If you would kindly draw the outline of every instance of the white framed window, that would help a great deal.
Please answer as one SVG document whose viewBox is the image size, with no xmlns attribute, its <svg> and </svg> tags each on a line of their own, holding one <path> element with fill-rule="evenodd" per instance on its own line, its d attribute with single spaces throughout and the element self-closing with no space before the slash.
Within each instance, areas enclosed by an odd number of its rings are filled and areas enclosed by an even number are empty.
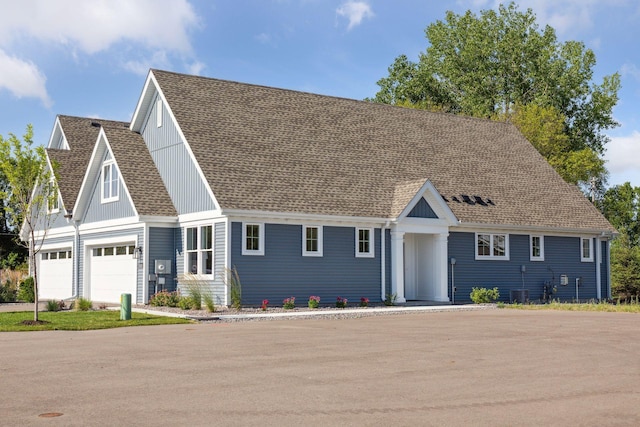
<svg viewBox="0 0 640 427">
<path fill-rule="evenodd" d="M 161 127 L 163 123 L 163 105 L 162 100 L 158 97 L 156 104 L 156 121 L 157 127 Z"/>
<path fill-rule="evenodd" d="M 476 233 L 475 258 L 477 260 L 485 259 L 498 260 L 509 260 L 509 238 L 508 234 Z"/>
<path fill-rule="evenodd" d="M 593 239 L 589 238 L 580 238 L 581 258 L 581 262 L 593 262 Z"/>
<path fill-rule="evenodd" d="M 185 230 L 185 236 L 186 260 L 185 267 L 187 273 L 207 275 L 213 275 L 213 225 L 201 225 L 203 226 L 187 227 Z"/>
<path fill-rule="evenodd" d="M 302 225 L 302 256 L 312 256 L 323 257 L 323 226 L 312 226 Z"/>
<path fill-rule="evenodd" d="M 242 223 L 242 255 L 264 255 L 264 229 L 265 227 L 263 223 L 247 223 Z"/>
<path fill-rule="evenodd" d="M 101 184 L 102 182 L 102 203 L 108 202 L 117 201 L 119 197 L 119 174 L 115 163 L 112 159 L 104 163 L 102 169 Z"/>
<path fill-rule="evenodd" d="M 530 261 L 544 261 L 544 236 L 538 235 L 530 235 Z"/>
<path fill-rule="evenodd" d="M 55 191 L 55 195 L 52 194 L 47 204 L 47 213 L 51 214 L 54 213 L 58 213 L 60 209 L 60 197 L 59 192 L 55 184 L 55 178 L 52 176 L 50 179 L 48 189 Z"/>
<path fill-rule="evenodd" d="M 374 247 L 374 232 L 373 228 L 361 228 L 357 227 L 355 230 L 355 256 L 360 257 L 371 258 L 375 256 Z"/>
</svg>

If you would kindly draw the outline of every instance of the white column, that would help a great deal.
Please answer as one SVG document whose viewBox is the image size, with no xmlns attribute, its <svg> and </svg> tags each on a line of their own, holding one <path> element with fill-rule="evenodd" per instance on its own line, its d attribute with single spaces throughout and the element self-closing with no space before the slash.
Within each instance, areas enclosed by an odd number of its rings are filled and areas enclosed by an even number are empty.
<svg viewBox="0 0 640 427">
<path fill-rule="evenodd" d="M 596 245 L 596 257 L 595 262 L 596 260 L 596 296 L 599 301 L 602 297 L 601 289 L 602 288 L 601 281 L 601 270 L 602 254 L 601 247 L 602 249 L 601 240 L 597 238 L 595 239 Z"/>
<path fill-rule="evenodd" d="M 396 302 L 401 303 L 407 302 L 404 295 L 404 233 L 405 232 L 391 231 L 391 292 L 396 295 Z"/>
<path fill-rule="evenodd" d="M 449 302 L 450 300 L 448 296 L 448 233 L 443 233 L 435 235 L 434 267 L 435 289 L 435 300 L 439 302 Z"/>
</svg>

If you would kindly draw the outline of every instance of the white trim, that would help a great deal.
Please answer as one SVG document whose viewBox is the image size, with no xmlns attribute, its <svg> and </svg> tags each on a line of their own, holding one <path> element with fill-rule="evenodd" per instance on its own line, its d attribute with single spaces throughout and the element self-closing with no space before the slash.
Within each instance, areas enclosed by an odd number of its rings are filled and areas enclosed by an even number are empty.
<svg viewBox="0 0 640 427">
<path fill-rule="evenodd" d="M 535 262 L 540 261 L 544 261 L 544 236 L 542 235 L 535 235 L 533 234 L 529 236 L 529 247 L 530 261 Z M 540 240 L 540 255 L 538 256 L 534 256 L 533 253 L 533 239 L 535 238 L 539 238 Z"/>
<path fill-rule="evenodd" d="M 307 257 L 323 257 L 323 225 L 302 225 L 302 256 Z M 307 230 L 311 228 L 317 228 L 317 251 L 307 251 Z"/>
<path fill-rule="evenodd" d="M 162 127 L 163 123 L 163 102 L 161 97 L 157 97 L 156 100 L 156 127 L 158 128 Z"/>
<path fill-rule="evenodd" d="M 225 270 L 221 272 L 223 281 L 225 285 L 224 287 L 225 297 L 225 305 L 231 305 L 230 296 L 230 292 L 229 288 L 226 284 L 228 283 L 227 276 L 227 272 L 232 268 L 231 264 L 232 242 L 232 222 L 226 217 L 224 221 L 225 227 L 225 251 L 224 255 L 225 263 Z"/>
<path fill-rule="evenodd" d="M 202 211 L 193 213 L 183 214 L 178 215 L 178 221 L 181 223 L 192 221 L 201 221 L 221 218 L 225 218 L 221 214 L 221 210 L 209 210 L 207 211 Z"/>
<path fill-rule="evenodd" d="M 355 227 L 355 258 L 375 258 L 375 229 L 372 227 Z M 361 252 L 359 245 L 360 241 L 359 236 L 359 231 L 364 230 L 369 232 L 369 251 L 365 252 Z"/>
<path fill-rule="evenodd" d="M 81 224 L 79 227 L 80 231 L 85 232 L 95 231 L 103 229 L 109 229 L 109 231 L 116 231 L 123 230 L 136 227 L 141 227 L 144 223 L 139 222 L 137 216 L 131 216 L 131 217 L 95 222 Z"/>
<path fill-rule="evenodd" d="M 99 182 L 101 190 L 101 203 L 107 203 L 114 202 L 119 200 L 120 186 L 121 175 L 114 158 L 102 162 L 100 175 Z M 108 184 L 109 190 L 109 195 L 105 197 L 105 170 L 109 167 L 109 180 Z M 112 194 L 114 191 L 112 187 L 115 180 L 116 187 L 115 190 L 115 194 L 116 195 Z M 113 177 L 114 173 L 118 176 L 115 178 Z"/>
<path fill-rule="evenodd" d="M 430 180 L 426 180 L 418 192 L 413 197 L 401 213 L 394 221 L 404 220 L 421 199 L 424 198 L 431 208 L 441 221 L 444 221 L 447 225 L 451 226 L 459 224 L 460 222 L 435 187 Z"/>
<path fill-rule="evenodd" d="M 581 262 L 593 262 L 594 260 L 593 242 L 593 238 L 589 237 L 583 237 L 580 237 L 580 254 Z M 589 245 L 589 255 L 588 257 L 584 257 L 584 253 L 583 248 L 584 250 L 583 242 L 588 239 Z"/>
<path fill-rule="evenodd" d="M 537 226 L 526 226 L 520 225 L 498 224 L 472 223 L 462 223 L 451 227 L 451 232 L 486 232 L 490 233 L 495 232 L 508 232 L 511 234 L 543 234 L 546 236 L 561 236 L 578 237 L 588 235 L 595 237 L 599 236 L 609 238 L 613 238 L 618 233 L 613 233 L 601 230 L 562 228 L 556 228 Z"/>
<path fill-rule="evenodd" d="M 602 253 L 601 249 L 602 245 L 600 239 L 596 239 L 596 279 L 596 297 L 598 300 L 602 299 L 602 292 L 601 271 Z"/>
<path fill-rule="evenodd" d="M 214 280 L 215 258 L 215 226 L 211 221 L 194 224 L 190 224 L 182 226 L 183 236 L 183 273 L 188 274 L 195 274 L 207 280 Z M 201 249 L 202 229 L 204 227 L 211 227 L 211 249 Z M 202 272 L 203 268 L 201 262 L 201 254 L 208 251 L 211 252 L 211 273 Z M 196 228 L 196 233 L 195 250 L 189 250 L 187 243 L 188 236 L 187 229 L 191 228 Z M 196 253 L 197 259 L 197 272 L 190 271 L 188 263 L 188 253 Z"/>
<path fill-rule="evenodd" d="M 344 226 L 379 226 L 379 224 L 391 220 L 387 218 L 360 217 L 329 215 L 321 215 L 297 213 L 285 212 L 259 211 L 228 209 L 222 209 L 221 215 L 230 217 L 234 221 L 249 221 L 258 220 L 262 222 L 267 222 L 271 224 L 292 224 L 299 225 L 305 223 L 320 223 L 324 225 L 337 224 Z"/>
<path fill-rule="evenodd" d="M 242 255 L 255 255 L 260 256 L 264 255 L 265 239 L 265 224 L 258 222 L 242 222 L 242 242 L 241 240 Z M 250 225 L 253 226 L 258 226 L 258 250 L 251 250 L 246 248 L 246 227 Z"/>
<path fill-rule="evenodd" d="M 509 233 L 495 233 L 476 232 L 474 235 L 474 248 L 475 260 L 510 261 Z M 478 235 L 486 235 L 490 236 L 489 243 L 490 255 L 480 255 L 478 252 Z M 504 236 L 505 240 L 505 255 L 503 256 L 494 255 L 493 251 L 495 242 L 495 236 Z"/>
<path fill-rule="evenodd" d="M 86 249 L 94 246 L 115 245 L 119 243 L 128 243 L 133 242 L 138 247 L 138 234 L 132 235 L 126 235 L 91 239 L 83 241 L 83 245 Z"/>
<path fill-rule="evenodd" d="M 142 280 L 143 296 L 142 301 L 145 305 L 148 303 L 150 291 L 149 286 L 149 262 L 150 264 L 149 255 L 149 224 L 145 223 L 143 233 L 143 242 L 142 255 L 143 259 L 142 268 L 142 272 L 140 272 L 140 265 L 138 260 L 137 275 L 142 275 Z M 137 276 L 136 278 L 136 287 L 137 285 Z"/>
</svg>

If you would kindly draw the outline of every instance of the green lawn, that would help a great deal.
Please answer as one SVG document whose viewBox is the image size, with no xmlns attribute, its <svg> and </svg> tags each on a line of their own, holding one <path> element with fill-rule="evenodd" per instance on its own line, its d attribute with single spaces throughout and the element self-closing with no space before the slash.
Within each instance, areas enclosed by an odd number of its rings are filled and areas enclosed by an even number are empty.
<svg viewBox="0 0 640 427">
<path fill-rule="evenodd" d="M 588 311 L 611 312 L 621 312 L 640 313 L 640 304 L 636 303 L 632 304 L 612 304 L 604 302 L 600 303 L 571 303 L 554 302 L 547 304 L 498 304 L 499 308 L 506 308 L 528 310 L 554 310 L 577 311 Z"/>
<path fill-rule="evenodd" d="M 190 320 L 178 318 L 156 316 L 147 314 L 132 312 L 132 320 L 120 320 L 120 311 L 103 310 L 99 311 L 75 311 L 39 312 L 39 319 L 50 323 L 30 326 L 22 324 L 22 320 L 33 320 L 33 311 L 0 313 L 0 332 L 17 331 L 67 330 L 84 330 L 105 329 L 121 327 L 191 323 Z"/>
</svg>

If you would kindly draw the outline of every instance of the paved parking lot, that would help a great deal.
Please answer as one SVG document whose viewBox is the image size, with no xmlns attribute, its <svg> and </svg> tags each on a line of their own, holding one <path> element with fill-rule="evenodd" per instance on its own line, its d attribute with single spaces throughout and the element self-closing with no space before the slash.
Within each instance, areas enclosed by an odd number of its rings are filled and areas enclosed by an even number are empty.
<svg viewBox="0 0 640 427">
<path fill-rule="evenodd" d="M 490 310 L 484 311 L 405 314 L 342 320 L 318 319 L 160 326 L 81 332 L 0 333 L 0 425 L 14 426 L 165 425 L 209 426 L 214 425 L 493 425 L 640 425 L 640 315 L 630 314 Z M 59 417 L 43 418 L 44 413 L 62 413 Z"/>
</svg>

